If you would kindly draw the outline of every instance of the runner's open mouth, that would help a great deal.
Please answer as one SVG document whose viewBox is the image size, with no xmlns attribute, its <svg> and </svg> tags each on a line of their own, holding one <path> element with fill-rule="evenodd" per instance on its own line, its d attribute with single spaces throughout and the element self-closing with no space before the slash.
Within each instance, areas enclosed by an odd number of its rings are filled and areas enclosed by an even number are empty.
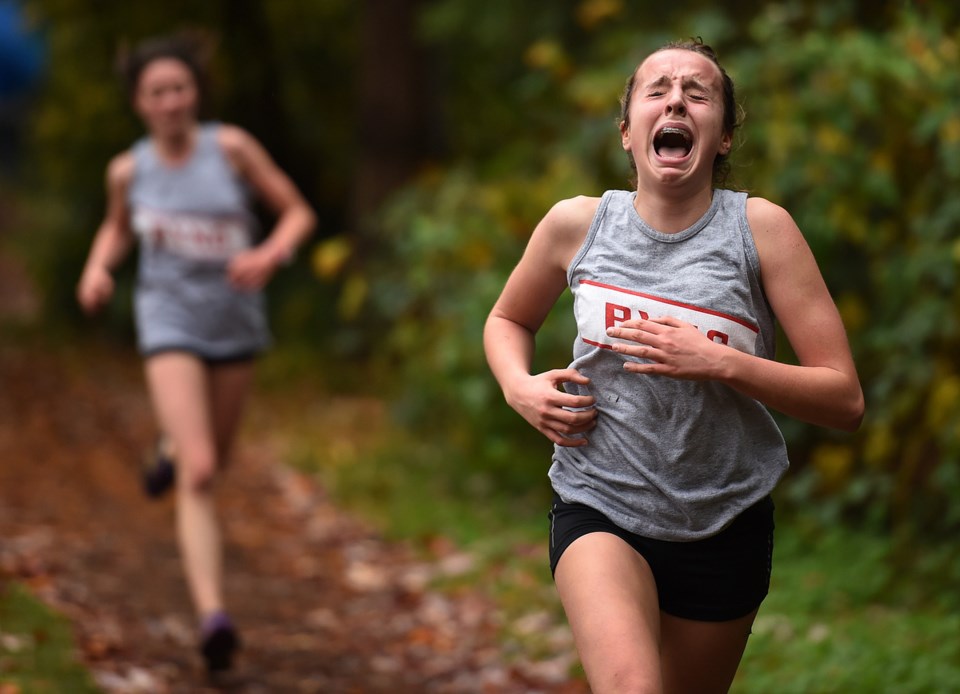
<svg viewBox="0 0 960 694">
<path fill-rule="evenodd" d="M 654 146 L 656 153 L 660 156 L 667 158 L 681 158 L 687 156 L 690 152 L 692 148 L 692 137 L 690 133 L 682 128 L 668 127 L 663 128 L 656 133 L 654 140 Z"/>
</svg>

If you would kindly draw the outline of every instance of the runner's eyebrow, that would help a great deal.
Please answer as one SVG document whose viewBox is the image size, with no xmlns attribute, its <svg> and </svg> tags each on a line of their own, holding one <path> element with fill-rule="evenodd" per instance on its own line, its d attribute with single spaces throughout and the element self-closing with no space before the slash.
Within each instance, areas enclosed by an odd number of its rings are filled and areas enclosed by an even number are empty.
<svg viewBox="0 0 960 694">
<path fill-rule="evenodd" d="M 695 77 L 683 77 L 681 83 L 685 90 L 694 89 L 700 90 L 706 92 L 710 92 L 710 89 L 701 81 Z M 649 90 L 653 88 L 669 86 L 672 81 L 670 77 L 664 74 L 658 78 L 646 84 L 644 88 Z"/>
<path fill-rule="evenodd" d="M 698 79 L 695 77 L 688 77 L 683 79 L 682 84 L 685 89 L 697 89 L 708 93 L 712 90 Z"/>
<path fill-rule="evenodd" d="M 662 75 L 657 79 L 650 82 L 645 85 L 645 89 L 650 89 L 656 87 L 661 87 L 669 85 L 671 81 L 667 75 Z"/>
</svg>

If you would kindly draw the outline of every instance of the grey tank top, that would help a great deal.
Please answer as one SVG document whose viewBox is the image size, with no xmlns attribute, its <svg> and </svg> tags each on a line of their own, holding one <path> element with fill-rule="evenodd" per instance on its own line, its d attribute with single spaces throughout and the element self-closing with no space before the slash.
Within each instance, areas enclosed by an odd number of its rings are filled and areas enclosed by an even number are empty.
<svg viewBox="0 0 960 694">
<path fill-rule="evenodd" d="M 709 210 L 692 227 L 675 234 L 663 234 L 646 225 L 634 207 L 635 192 L 609 191 L 603 195 L 584 242 L 567 270 L 578 331 L 571 365 L 592 380 L 587 387 L 566 383 L 567 391 L 596 398 L 597 424 L 584 447 L 556 446 L 549 474 L 554 489 L 564 501 L 588 504 L 628 531 L 660 540 L 687 541 L 708 537 L 721 531 L 741 512 L 769 494 L 789 466 L 783 438 L 773 418 L 761 403 L 717 382 L 698 382 L 627 373 L 622 367 L 626 357 L 611 350 L 606 328 L 630 318 L 672 316 L 695 325 L 710 338 L 752 355 L 772 360 L 775 355 L 775 321 L 760 284 L 758 255 L 746 217 L 746 194 L 716 189 Z"/>
<path fill-rule="evenodd" d="M 252 355 L 264 349 L 270 342 L 262 293 L 235 290 L 227 280 L 226 270 L 229 259 L 253 244 L 258 225 L 250 210 L 248 189 L 233 171 L 217 140 L 218 123 L 202 124 L 192 156 L 181 165 L 170 165 L 160 160 L 149 138 L 140 139 L 133 147 L 135 170 L 128 194 L 132 227 L 141 242 L 135 305 L 139 350 L 146 355 L 172 349 L 183 349 L 208 359 L 227 359 Z"/>
</svg>

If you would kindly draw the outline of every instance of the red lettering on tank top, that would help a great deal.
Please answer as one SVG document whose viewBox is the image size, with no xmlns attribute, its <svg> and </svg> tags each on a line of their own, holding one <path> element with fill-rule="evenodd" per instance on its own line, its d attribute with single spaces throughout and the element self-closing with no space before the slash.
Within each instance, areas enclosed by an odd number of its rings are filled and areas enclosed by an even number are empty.
<svg viewBox="0 0 960 694">
<path fill-rule="evenodd" d="M 605 307 L 606 323 L 606 328 L 614 327 L 618 323 L 623 322 L 630 319 L 631 311 L 629 307 L 614 304 L 608 302 Z"/>
<path fill-rule="evenodd" d="M 615 327 L 619 323 L 629 320 L 633 317 L 631 309 L 628 307 L 607 302 L 605 308 L 605 328 Z M 638 317 L 643 320 L 649 320 L 648 313 L 638 309 Z"/>
<path fill-rule="evenodd" d="M 729 341 L 729 336 L 725 333 L 715 330 L 709 330 L 707 333 L 707 338 L 715 342 L 719 342 L 720 344 L 727 345 Z"/>
</svg>

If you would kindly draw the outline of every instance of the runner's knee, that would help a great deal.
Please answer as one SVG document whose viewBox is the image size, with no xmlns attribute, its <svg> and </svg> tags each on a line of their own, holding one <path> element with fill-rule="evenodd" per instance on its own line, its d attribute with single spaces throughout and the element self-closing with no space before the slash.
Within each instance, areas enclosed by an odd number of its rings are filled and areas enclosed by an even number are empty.
<svg viewBox="0 0 960 694">
<path fill-rule="evenodd" d="M 216 455 L 212 451 L 207 452 L 182 455 L 178 459 L 178 479 L 184 491 L 191 492 L 208 492 L 212 488 L 217 468 Z"/>
</svg>

